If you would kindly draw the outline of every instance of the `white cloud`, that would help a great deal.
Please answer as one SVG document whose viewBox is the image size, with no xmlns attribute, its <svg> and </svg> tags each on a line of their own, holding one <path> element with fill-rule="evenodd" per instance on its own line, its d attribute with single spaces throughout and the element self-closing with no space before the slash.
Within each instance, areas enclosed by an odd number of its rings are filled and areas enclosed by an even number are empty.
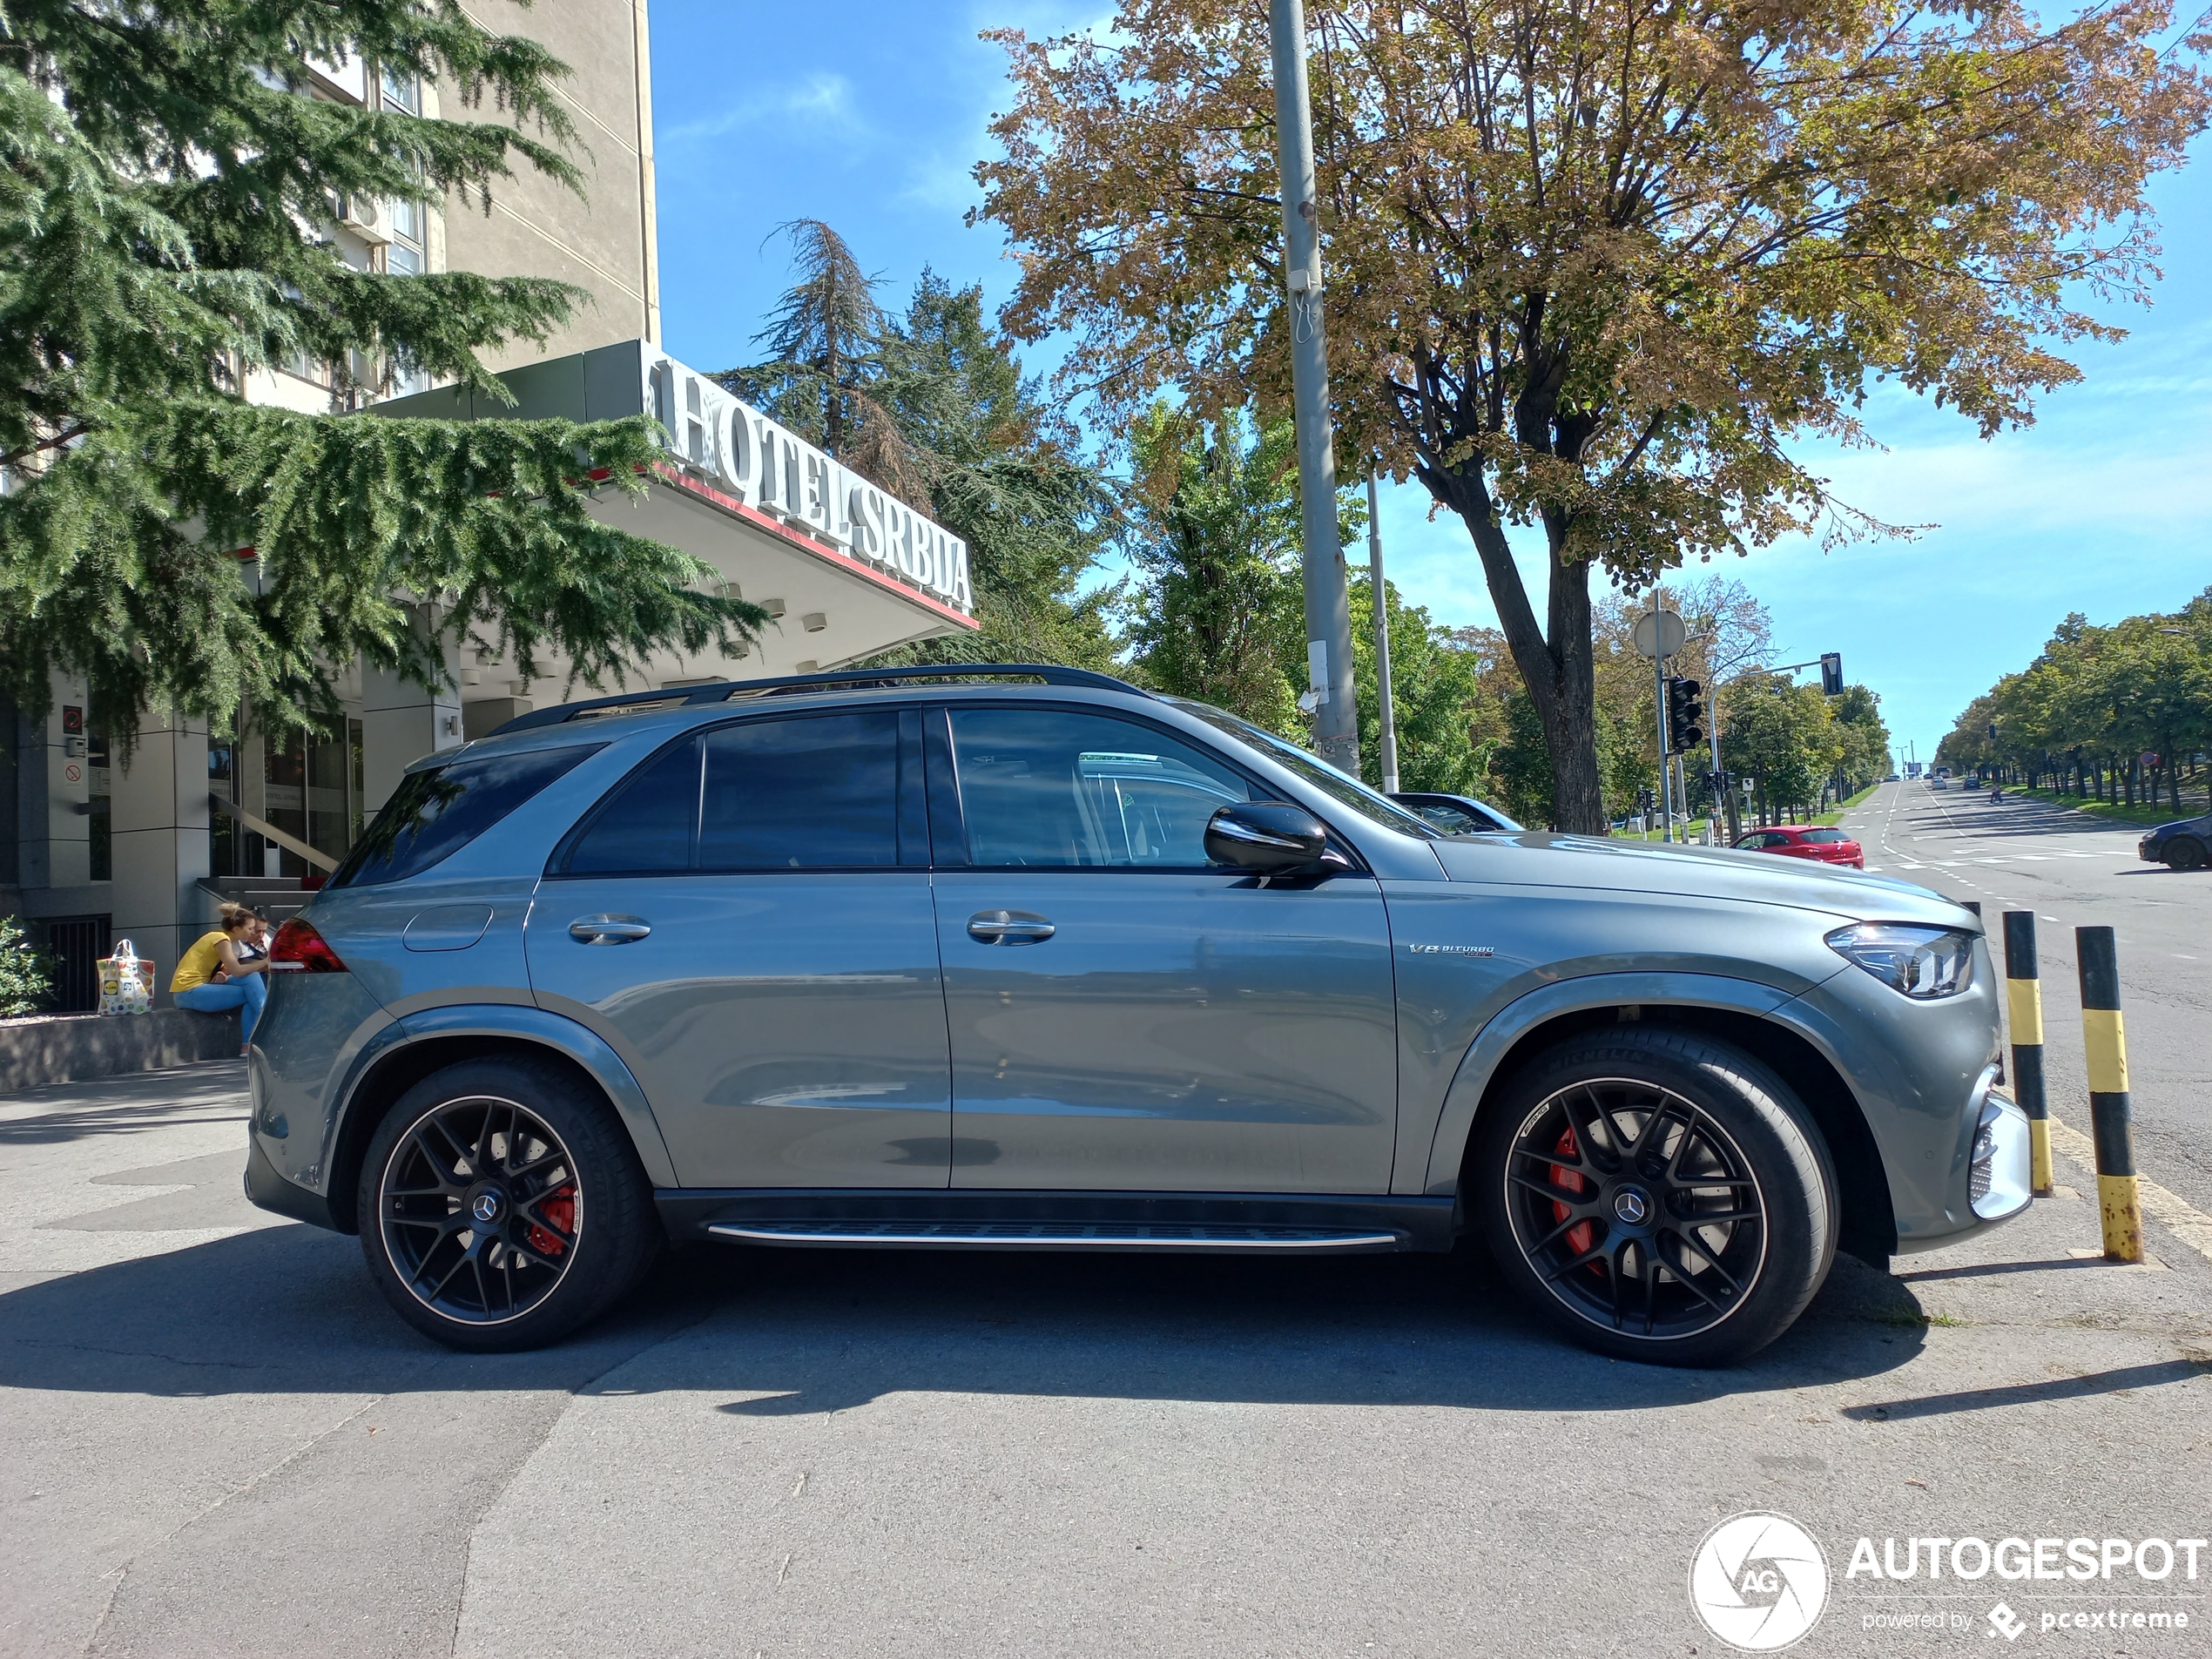
<svg viewBox="0 0 2212 1659">
<path fill-rule="evenodd" d="M 750 96 L 713 116 L 690 121 L 665 130 L 658 135 L 658 148 L 664 153 L 692 150 L 710 140 L 772 122 L 803 120 L 826 132 L 840 133 L 849 139 L 860 137 L 867 131 L 856 108 L 851 82 L 842 74 L 819 71 L 807 75 L 799 84 L 777 93 Z"/>
</svg>

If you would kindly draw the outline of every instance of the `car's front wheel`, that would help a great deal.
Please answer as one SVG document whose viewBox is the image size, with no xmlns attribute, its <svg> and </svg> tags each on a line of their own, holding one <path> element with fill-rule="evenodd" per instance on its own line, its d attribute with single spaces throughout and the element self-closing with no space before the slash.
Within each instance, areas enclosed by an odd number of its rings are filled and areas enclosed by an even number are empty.
<svg viewBox="0 0 2212 1659">
<path fill-rule="evenodd" d="M 2169 840 L 2163 853 L 2164 861 L 2175 871 L 2191 871 L 2204 867 L 2208 860 L 2207 850 L 2203 844 L 2190 837 L 2183 836 Z"/>
<path fill-rule="evenodd" d="M 1832 1261 L 1838 1227 L 1835 1177 L 1817 1130 L 1792 1092 L 1772 1071 L 1737 1049 L 1691 1033 L 1629 1027 L 1585 1034 L 1560 1043 L 1519 1072 L 1484 1109 L 1469 1165 L 1470 1191 L 1502 1271 L 1528 1300 L 1577 1341 L 1613 1356 L 1685 1366 L 1724 1366 L 1753 1352 L 1787 1329 L 1818 1289 Z"/>
<path fill-rule="evenodd" d="M 477 1352 L 515 1351 L 553 1341 L 601 1313 L 643 1276 L 662 1241 L 648 1180 L 626 1136 L 604 1101 L 581 1079 L 551 1061 L 504 1059 L 466 1062 L 441 1069 L 409 1089 L 380 1123 L 365 1156 L 358 1195 L 361 1244 L 372 1276 L 392 1307 L 417 1329 L 452 1346 Z"/>
</svg>

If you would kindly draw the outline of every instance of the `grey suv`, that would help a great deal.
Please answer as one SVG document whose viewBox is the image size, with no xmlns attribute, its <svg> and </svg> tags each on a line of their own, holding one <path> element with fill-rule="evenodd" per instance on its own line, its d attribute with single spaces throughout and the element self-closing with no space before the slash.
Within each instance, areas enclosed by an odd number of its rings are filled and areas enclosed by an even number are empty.
<svg viewBox="0 0 2212 1659">
<path fill-rule="evenodd" d="M 266 1209 L 359 1235 L 371 1275 L 403 1318 L 457 1347 L 517 1349 L 570 1332 L 625 1295 L 669 1240 L 821 1247 L 1321 1253 L 1443 1250 L 1479 1231 L 1517 1290 L 1574 1337 L 1612 1354 L 1681 1364 L 1724 1363 L 1773 1339 L 1804 1308 L 1839 1248 L 1871 1260 L 1956 1239 L 2027 1204 L 2027 1125 L 1997 1080 L 1997 989 L 1978 920 L 1921 888 L 1762 857 L 1533 833 L 1452 837 L 1280 738 L 1221 711 L 1075 670 L 988 667 L 853 672 L 565 705 L 416 764 L 326 889 L 279 934 L 271 997 L 253 1041 L 247 1193 Z"/>
</svg>

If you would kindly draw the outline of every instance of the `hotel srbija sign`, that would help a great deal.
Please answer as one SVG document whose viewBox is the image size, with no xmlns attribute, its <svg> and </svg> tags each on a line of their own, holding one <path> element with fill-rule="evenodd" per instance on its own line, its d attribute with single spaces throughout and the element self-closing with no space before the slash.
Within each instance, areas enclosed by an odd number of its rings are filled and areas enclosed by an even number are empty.
<svg viewBox="0 0 2212 1659">
<path fill-rule="evenodd" d="M 649 347 L 640 354 L 645 374 L 644 407 L 668 429 L 675 461 L 723 492 L 817 540 L 889 572 L 966 613 L 974 610 L 968 547 L 959 538 L 735 397 L 707 377 Z"/>
</svg>

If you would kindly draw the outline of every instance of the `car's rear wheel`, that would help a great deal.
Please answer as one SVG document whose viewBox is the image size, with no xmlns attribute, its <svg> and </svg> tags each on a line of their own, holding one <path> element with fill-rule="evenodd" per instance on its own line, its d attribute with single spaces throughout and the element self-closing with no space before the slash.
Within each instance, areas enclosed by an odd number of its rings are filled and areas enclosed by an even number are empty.
<svg viewBox="0 0 2212 1659">
<path fill-rule="evenodd" d="M 2164 860 L 2171 869 L 2177 871 L 2191 871 L 2204 867 L 2208 860 L 2208 851 L 2202 842 L 2188 837 L 2178 837 L 2168 842 L 2164 851 Z"/>
<path fill-rule="evenodd" d="M 1838 1224 L 1835 1177 L 1817 1131 L 1786 1083 L 1742 1050 L 1693 1034 L 1630 1028 L 1581 1035 L 1557 1045 L 1521 1071 L 1484 1109 L 1470 1163 L 1471 1191 L 1501 1269 L 1527 1299 L 1576 1340 L 1608 1354 L 1679 1366 L 1724 1366 L 1753 1352 L 1788 1328 L 1820 1286 L 1833 1258 Z"/>
<path fill-rule="evenodd" d="M 651 1262 L 661 1239 L 649 1184 L 627 1137 L 606 1105 L 583 1081 L 556 1063 L 523 1059 L 467 1062 L 443 1069 L 409 1089 L 380 1123 L 365 1156 L 358 1196 L 361 1244 L 373 1278 L 395 1310 L 418 1329 L 455 1347 L 483 1352 L 525 1349 L 554 1340 L 596 1317 L 632 1286 Z"/>
</svg>

